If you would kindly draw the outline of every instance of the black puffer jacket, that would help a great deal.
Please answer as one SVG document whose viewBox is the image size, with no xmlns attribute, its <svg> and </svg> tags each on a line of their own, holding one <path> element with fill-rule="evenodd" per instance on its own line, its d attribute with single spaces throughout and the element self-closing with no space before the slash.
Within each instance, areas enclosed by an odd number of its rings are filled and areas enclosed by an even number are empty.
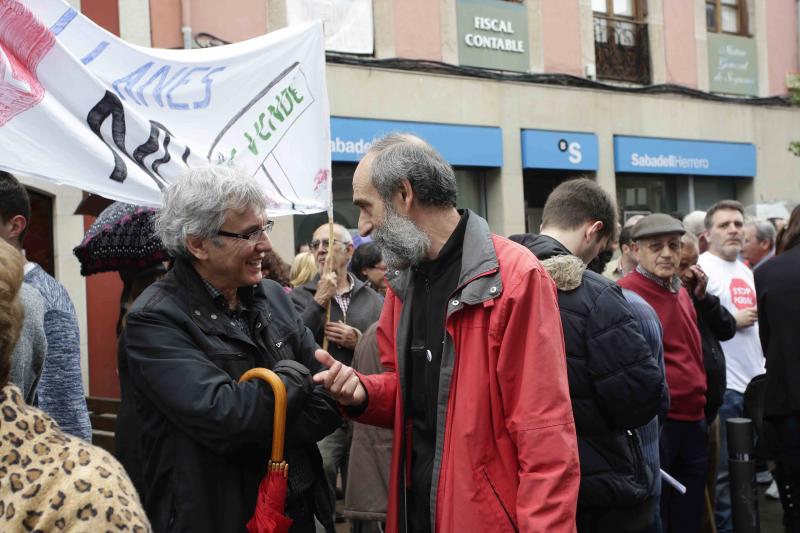
<svg viewBox="0 0 800 533">
<path fill-rule="evenodd" d="M 697 323 L 701 338 L 704 366 L 706 371 L 707 381 L 705 416 L 707 423 L 711 423 L 715 419 L 722 404 L 726 386 L 726 361 L 720 342 L 732 339 L 736 332 L 736 320 L 720 303 L 719 298 L 707 292 L 703 301 L 692 297 L 697 316 Z"/>
<path fill-rule="evenodd" d="M 152 285 L 133 303 L 120 343 L 126 373 L 131 385 L 128 400 L 134 399 L 141 430 L 145 508 L 155 531 L 228 532 L 243 532 L 254 508 L 259 482 L 265 474 L 271 445 L 274 399 L 270 387 L 260 380 L 237 384 L 238 379 L 248 368 L 267 367 L 279 374 L 287 389 L 286 461 L 290 464 L 288 513 L 294 507 L 306 513 L 317 484 L 324 481 L 317 441 L 333 431 L 341 422 L 335 402 L 320 386 L 314 386 L 309 376 L 320 368 L 313 355 L 317 345 L 299 318 L 283 288 L 271 281 L 238 290 L 255 342 L 245 334 L 216 306 L 198 274 L 188 262 L 180 259 L 166 277 Z"/>
<path fill-rule="evenodd" d="M 583 263 L 554 238 L 525 234 L 510 238 L 531 249 L 556 282 L 567 357 L 570 392 L 578 437 L 581 471 L 579 507 L 598 508 L 631 507 L 631 512 L 647 498 L 652 475 L 644 460 L 635 428 L 642 426 L 658 414 L 664 383 L 663 375 L 640 330 L 619 287 L 602 276 L 586 269 Z M 643 512 L 653 508 L 642 505 Z"/>
</svg>

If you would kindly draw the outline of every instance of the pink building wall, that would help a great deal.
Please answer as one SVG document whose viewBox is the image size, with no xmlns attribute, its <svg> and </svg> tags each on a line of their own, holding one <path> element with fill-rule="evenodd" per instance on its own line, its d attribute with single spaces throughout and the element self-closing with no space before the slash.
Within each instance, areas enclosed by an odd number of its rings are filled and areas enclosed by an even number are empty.
<svg viewBox="0 0 800 533">
<path fill-rule="evenodd" d="M 579 0 L 561 0 L 559 1 L 547 1 L 541 2 L 541 26 L 544 66 L 545 72 L 570 74 L 583 77 L 581 49 L 580 7 Z"/>
<path fill-rule="evenodd" d="M 428 0 L 405 0 L 394 2 L 395 55 L 399 58 L 433 60 L 442 61 L 442 38 L 441 15 L 439 2 Z"/>
<path fill-rule="evenodd" d="M 151 35 L 151 42 L 153 47 L 158 48 L 181 48 L 183 43 L 181 31 L 181 9 L 180 0 L 150 0 L 149 5 L 150 13 Z"/>
<path fill-rule="evenodd" d="M 694 12 L 694 0 L 670 0 L 663 3 L 664 36 L 664 49 L 666 69 L 666 82 L 694 88 L 698 87 L 697 53 L 707 54 L 707 50 L 697 50 L 695 35 Z"/>
<path fill-rule="evenodd" d="M 798 20 L 797 5 L 795 0 L 771 0 L 765 2 L 766 10 L 766 25 L 768 30 L 766 35 L 769 79 L 769 95 L 781 95 L 787 93 L 786 80 L 786 75 L 790 73 L 797 73 L 800 69 L 798 62 Z"/>
<path fill-rule="evenodd" d="M 229 42 L 237 42 L 265 34 L 267 26 L 267 2 L 263 0 L 227 0 L 224 4 L 211 0 L 190 0 L 190 21 L 193 35 L 204 32 Z M 175 48 L 183 45 L 181 30 L 181 0 L 150 0 L 151 39 L 154 47 Z"/>
<path fill-rule="evenodd" d="M 212 0 L 192 0 L 191 5 L 191 22 L 193 33 L 206 32 L 226 41 L 233 42 L 241 41 L 265 34 L 267 30 L 267 2 L 263 0 L 226 0 L 225 3 Z"/>
</svg>

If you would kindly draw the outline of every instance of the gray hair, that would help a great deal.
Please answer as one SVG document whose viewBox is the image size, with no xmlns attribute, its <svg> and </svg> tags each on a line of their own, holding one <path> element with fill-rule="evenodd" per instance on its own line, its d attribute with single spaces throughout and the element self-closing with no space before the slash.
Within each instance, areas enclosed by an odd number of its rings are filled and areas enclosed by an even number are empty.
<svg viewBox="0 0 800 533">
<path fill-rule="evenodd" d="M 692 244 L 699 249 L 699 238 L 695 234 L 690 231 L 686 231 L 681 237 L 682 243 L 687 244 Z"/>
<path fill-rule="evenodd" d="M 439 207 L 455 207 L 457 200 L 457 186 L 453 169 L 435 149 L 418 137 L 404 133 L 393 133 L 373 143 L 368 153 L 375 156 L 372 165 L 371 181 L 384 202 L 388 202 L 399 187 L 403 179 L 407 179 L 421 205 Z"/>
<path fill-rule="evenodd" d="M 341 224 L 335 222 L 334 227 L 334 236 L 345 244 L 352 244 L 352 236 L 348 230 Z M 325 228 L 325 235 L 328 236 L 328 228 L 330 224 L 326 223 L 319 226 L 314 232 L 315 233 L 321 229 L 321 228 Z"/>
<path fill-rule="evenodd" d="M 745 226 L 751 226 L 755 229 L 756 239 L 760 242 L 769 241 L 774 247 L 776 240 L 776 231 L 774 226 L 769 222 L 757 219 L 754 219 L 747 222 Z"/>
<path fill-rule="evenodd" d="M 158 211 L 155 221 L 155 231 L 171 255 L 192 259 L 193 257 L 186 247 L 186 238 L 191 235 L 216 240 L 228 210 L 240 210 L 252 208 L 259 212 L 265 211 L 267 203 L 265 193 L 256 180 L 241 169 L 229 163 L 219 163 L 190 169 L 181 176 L 163 192 L 163 207 Z"/>
<path fill-rule="evenodd" d="M 701 235 L 705 230 L 705 222 L 706 212 L 697 210 L 690 213 L 683 217 L 683 221 L 684 229 L 688 232 L 696 236 Z"/>
</svg>

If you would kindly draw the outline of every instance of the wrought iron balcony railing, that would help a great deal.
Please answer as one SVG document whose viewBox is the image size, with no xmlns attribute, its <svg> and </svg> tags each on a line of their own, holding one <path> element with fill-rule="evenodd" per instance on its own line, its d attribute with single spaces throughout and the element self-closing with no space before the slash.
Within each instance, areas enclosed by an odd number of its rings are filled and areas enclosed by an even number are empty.
<svg viewBox="0 0 800 533">
<path fill-rule="evenodd" d="M 594 14 L 594 31 L 597 78 L 632 82 L 646 85 L 651 83 L 649 44 L 647 28 L 647 24 L 626 19 L 610 17 Z"/>
</svg>

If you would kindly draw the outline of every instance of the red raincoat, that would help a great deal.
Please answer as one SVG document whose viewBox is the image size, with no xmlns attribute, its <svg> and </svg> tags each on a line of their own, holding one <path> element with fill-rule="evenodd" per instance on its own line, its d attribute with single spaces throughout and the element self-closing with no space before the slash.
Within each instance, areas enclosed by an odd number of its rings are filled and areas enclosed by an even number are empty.
<svg viewBox="0 0 800 533">
<path fill-rule="evenodd" d="M 437 445 L 432 483 L 435 494 L 431 509 L 436 532 L 477 531 L 572 532 L 575 528 L 575 514 L 579 485 L 579 468 L 577 444 L 568 387 L 563 339 L 555 285 L 536 258 L 527 250 L 503 238 L 489 234 L 487 223 L 472 213 L 467 222 L 459 287 L 449 301 L 439 390 L 446 390 L 446 413 L 437 420 Z M 401 392 L 406 364 L 395 354 L 407 352 L 410 313 L 403 313 L 403 296 L 412 292 L 410 272 L 404 271 L 389 274 L 390 285 L 377 333 L 383 364 L 389 371 L 380 375 L 360 376 L 369 394 L 368 406 L 358 421 L 394 429 L 387 532 L 398 531 L 404 449 L 410 450 L 410 420 L 404 420 Z"/>
</svg>

